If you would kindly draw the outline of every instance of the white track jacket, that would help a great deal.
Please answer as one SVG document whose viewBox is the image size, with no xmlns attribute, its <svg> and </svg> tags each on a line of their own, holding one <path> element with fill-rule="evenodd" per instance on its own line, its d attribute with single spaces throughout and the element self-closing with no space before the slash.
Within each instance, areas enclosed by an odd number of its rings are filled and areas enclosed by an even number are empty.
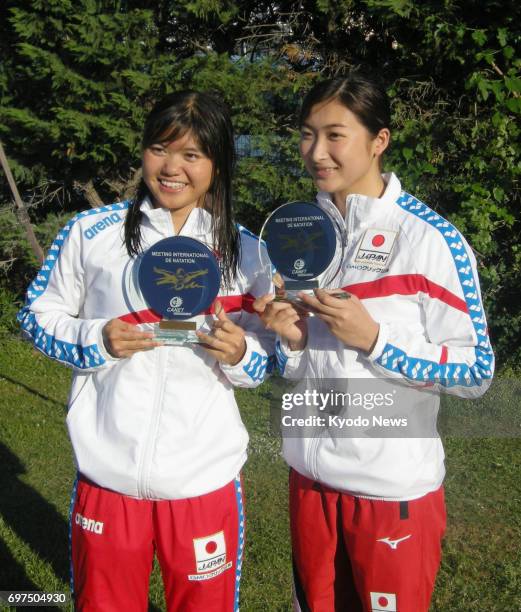
<svg viewBox="0 0 521 612">
<path fill-rule="evenodd" d="M 117 318 L 137 324 L 145 331 L 159 318 L 147 306 L 136 287 L 136 261 L 128 257 L 123 240 L 123 226 L 128 204 L 124 202 L 83 212 L 74 217 L 57 236 L 41 269 L 28 290 L 26 304 L 18 316 L 23 329 L 40 351 L 74 369 L 67 424 L 79 472 L 100 486 L 134 497 L 150 499 L 174 499 L 198 496 L 222 487 L 237 475 L 245 461 L 248 436 L 242 423 L 234 397 L 233 385 L 251 387 L 259 385 L 274 361 L 272 340 L 251 307 L 254 298 L 270 291 L 270 280 L 259 273 L 257 237 L 240 227 L 241 264 L 232 290 L 219 291 L 219 298 L 230 318 L 246 330 L 247 351 L 241 362 L 234 366 L 220 364 L 200 347 L 161 347 L 137 353 L 130 358 L 114 359 L 107 353 L 102 340 L 102 328 L 110 319 Z M 145 248 L 174 233 L 170 213 L 163 209 L 154 209 L 146 199 L 143 204 L 142 236 Z M 192 211 L 180 233 L 211 244 L 211 219 L 208 212 L 197 208 Z M 210 324 L 214 316 L 207 313 L 196 318 Z"/>
<path fill-rule="evenodd" d="M 369 355 L 349 348 L 336 338 L 316 316 L 308 319 L 308 346 L 301 352 L 291 352 L 284 341 L 278 341 L 276 349 L 279 368 L 289 379 L 345 379 L 348 390 L 350 382 L 362 379 L 393 379 L 428 388 L 419 394 L 439 406 L 439 391 L 475 398 L 486 391 L 493 375 L 494 359 L 487 331 L 474 255 L 457 229 L 423 203 L 403 191 L 395 174 L 384 175 L 387 186 L 381 199 L 357 195 L 349 196 L 346 216 L 344 220 L 326 192 L 317 195 L 318 204 L 338 222 L 345 246 L 342 262 L 340 250 L 323 279 L 340 266 L 340 273 L 330 287 L 340 287 L 357 296 L 381 327 L 374 350 Z M 391 500 L 410 500 L 424 495 L 440 486 L 445 475 L 443 446 L 439 437 L 411 438 L 360 438 L 334 437 L 325 428 L 312 437 L 285 437 L 284 456 L 289 464 L 302 474 L 338 490 L 356 495 Z M 363 383 L 368 391 L 372 386 L 368 381 Z"/>
</svg>

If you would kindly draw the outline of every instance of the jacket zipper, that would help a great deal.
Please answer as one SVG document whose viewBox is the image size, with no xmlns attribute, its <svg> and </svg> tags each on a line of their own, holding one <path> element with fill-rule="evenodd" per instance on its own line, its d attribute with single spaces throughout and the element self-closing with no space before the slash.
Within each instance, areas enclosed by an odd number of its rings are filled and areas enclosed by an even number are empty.
<svg viewBox="0 0 521 612">
<path fill-rule="evenodd" d="M 150 499 L 150 467 L 156 434 L 163 401 L 163 394 L 165 383 L 163 374 L 166 356 L 164 351 L 156 351 L 158 364 L 156 362 L 156 375 L 155 379 L 158 381 L 154 401 L 144 445 L 139 465 L 137 486 L 138 492 L 138 496 L 143 499 Z"/>
<path fill-rule="evenodd" d="M 158 382 L 154 399 L 153 408 L 150 417 L 149 425 L 141 457 L 138 473 L 138 496 L 143 499 L 147 499 L 151 498 L 150 485 L 150 474 L 151 462 L 155 444 L 162 408 L 165 382 L 163 372 L 165 368 L 166 352 L 161 350 L 156 350 L 157 357 L 156 370 L 156 379 Z"/>
<path fill-rule="evenodd" d="M 344 242 L 344 249 L 341 255 L 343 260 L 348 251 L 350 234 L 349 229 L 353 227 L 354 206 L 358 199 L 354 195 L 348 209 L 347 219 L 343 218 L 336 206 L 332 203 L 333 213 L 339 219 L 342 234 L 342 238 Z M 323 437 L 321 432 L 320 434 L 312 438 L 308 448 L 307 459 L 307 464 L 314 478 L 318 480 L 318 450 L 320 441 Z M 316 375 L 321 371 L 325 361 L 325 351 L 319 351 L 316 356 L 319 360 L 324 352 L 324 358 L 317 370 Z M 340 261 L 340 270 L 345 262 L 344 261 Z"/>
<path fill-rule="evenodd" d="M 142 452 L 139 466 L 137 488 L 139 497 L 145 499 L 151 498 L 150 479 L 151 463 L 157 435 L 162 410 L 165 382 L 163 374 L 168 356 L 167 351 L 155 350 L 156 356 L 156 365 L 155 369 L 157 384 L 155 396 L 145 443 Z M 161 222 L 160 232 L 164 238 L 176 235 L 171 215 L 169 213 L 165 224 Z"/>
</svg>

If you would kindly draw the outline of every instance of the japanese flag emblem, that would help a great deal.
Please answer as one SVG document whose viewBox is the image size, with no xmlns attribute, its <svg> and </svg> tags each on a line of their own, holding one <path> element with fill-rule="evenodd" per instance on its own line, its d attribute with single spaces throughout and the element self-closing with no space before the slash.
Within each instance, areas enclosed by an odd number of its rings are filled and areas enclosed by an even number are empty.
<svg viewBox="0 0 521 612">
<path fill-rule="evenodd" d="M 397 233 L 397 232 L 389 230 L 383 230 L 372 228 L 374 229 L 369 229 L 365 232 L 360 245 L 360 250 L 365 251 L 387 254 L 391 253 Z"/>
<path fill-rule="evenodd" d="M 207 537 L 197 538 L 193 540 L 196 562 L 196 571 L 199 573 L 212 571 L 226 563 L 226 546 L 223 530 Z"/>
<path fill-rule="evenodd" d="M 390 230 L 372 228 L 365 231 L 359 244 L 355 258 L 355 262 L 376 270 L 381 270 L 387 265 L 395 244 L 398 232 Z"/>
<path fill-rule="evenodd" d="M 396 594 L 388 593 L 374 592 L 370 593 L 371 600 L 372 612 L 397 612 L 397 601 Z"/>
</svg>

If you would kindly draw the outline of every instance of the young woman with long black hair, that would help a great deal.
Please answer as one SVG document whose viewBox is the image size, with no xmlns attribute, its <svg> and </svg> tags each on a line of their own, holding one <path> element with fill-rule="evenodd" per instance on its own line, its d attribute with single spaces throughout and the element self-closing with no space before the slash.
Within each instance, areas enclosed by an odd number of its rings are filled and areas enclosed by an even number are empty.
<svg viewBox="0 0 521 612">
<path fill-rule="evenodd" d="M 258 386 L 271 364 L 270 340 L 252 309 L 252 300 L 270 289 L 257 270 L 257 239 L 233 221 L 231 184 L 234 156 L 232 124 L 224 103 L 206 94 L 186 91 L 170 94 L 156 104 L 148 116 L 143 134 L 142 163 L 143 177 L 135 199 L 78 214 L 59 233 L 40 272 L 28 290 L 26 305 L 18 316 L 24 330 L 42 352 L 74 368 L 67 423 L 79 474 L 71 505 L 71 540 L 72 580 L 76 609 L 97 611 L 147 610 L 149 577 L 155 552 L 162 570 L 168 610 L 232 611 L 237 609 L 244 542 L 244 515 L 240 471 L 245 461 L 248 437 L 234 400 L 233 385 Z M 158 318 L 137 293 L 129 291 L 134 267 L 143 251 L 165 237 L 189 236 L 209 245 L 217 254 L 222 276 L 220 293 L 209 311 L 200 315 L 212 331 L 199 334 L 202 345 L 162 346 L 146 326 Z"/>
<path fill-rule="evenodd" d="M 345 392 L 354 387 L 369 392 L 381 390 L 377 379 L 419 389 L 409 413 L 421 424 L 437 414 L 439 390 L 473 398 L 485 392 L 493 375 L 494 359 L 487 332 L 474 254 L 458 230 L 422 202 L 404 191 L 394 173 L 381 174 L 381 158 L 390 141 L 390 106 L 385 90 L 372 79 L 354 72 L 348 76 L 318 83 L 304 99 L 300 117 L 300 153 L 318 189 L 317 204 L 335 219 L 345 242 L 343 257 L 339 249 L 330 269 L 341 268 L 333 289 L 347 292 L 350 299 L 338 299 L 322 288 L 300 298 L 315 314 L 307 317 L 290 303 L 276 301 L 268 294 L 254 303 L 266 326 L 278 333 L 277 361 L 285 377 L 311 380 L 344 379 Z M 364 611 L 425 612 L 428 608 L 439 564 L 445 523 L 443 447 L 440 438 L 421 431 L 405 437 L 395 433 L 384 438 L 384 428 L 356 436 L 340 432 L 333 426 L 318 427 L 313 437 L 304 433 L 284 438 L 284 455 L 290 466 L 290 514 L 297 609 L 319 612 Z M 326 270 L 321 279 L 331 278 L 330 270 Z"/>
</svg>

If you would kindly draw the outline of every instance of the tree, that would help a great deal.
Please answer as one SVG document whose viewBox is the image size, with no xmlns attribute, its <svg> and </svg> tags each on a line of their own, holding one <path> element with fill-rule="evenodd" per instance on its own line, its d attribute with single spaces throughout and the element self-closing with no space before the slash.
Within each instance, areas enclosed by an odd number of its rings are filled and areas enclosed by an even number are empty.
<svg viewBox="0 0 521 612">
<path fill-rule="evenodd" d="M 232 109 L 236 131 L 248 145 L 239 161 L 236 184 L 236 206 L 240 219 L 255 230 L 270 209 L 287 200 L 313 196 L 312 185 L 303 170 L 297 153 L 296 111 L 303 92 L 318 79 L 339 74 L 356 65 L 382 74 L 392 100 L 394 126 L 392 147 L 385 164 L 396 170 L 406 187 L 450 219 L 464 232 L 477 252 L 493 339 L 501 357 L 520 361 L 521 311 L 513 304 L 521 289 L 521 252 L 517 243 L 519 199 L 519 115 L 520 111 L 519 6 L 515 1 L 431 0 L 419 3 L 406 0 L 302 0 L 298 2 L 187 0 L 175 2 L 143 0 L 48 0 L 9 0 L 0 7 L 1 31 L 0 50 L 6 59 L 0 68 L 0 135 L 9 150 L 15 176 L 28 194 L 39 185 L 55 185 L 70 197 L 69 209 L 84 208 L 86 195 L 106 201 L 121 197 L 139 164 L 139 137 L 145 112 L 157 97 L 176 88 L 192 87 L 220 92 Z M 53 206 L 31 211 L 35 218 L 43 217 Z"/>
<path fill-rule="evenodd" d="M 31 188 L 44 182 L 55 182 L 69 190 L 80 189 L 87 193 L 92 201 L 101 202 L 96 192 L 97 187 L 103 195 L 110 189 L 110 182 L 128 174 L 136 153 L 147 95 L 154 77 L 150 69 L 152 63 L 168 66 L 168 59 L 154 57 L 157 40 L 151 11 L 135 9 L 124 13 L 119 3 L 111 3 L 116 10 L 98 13 L 97 2 L 87 0 L 74 4 L 68 0 L 55 0 L 43 3 L 36 0 L 28 3 L 9 2 L 7 39 L 13 51 L 6 81 L 10 86 L 3 89 L 0 116 L 3 134 L 10 151 L 16 151 L 15 175 L 22 183 Z"/>
<path fill-rule="evenodd" d="M 36 237 L 25 205 L 21 199 L 6 156 L 1 141 L 0 144 L 0 163 L 9 184 L 16 206 L 18 218 L 20 223 L 24 228 L 27 239 L 30 244 L 34 254 L 40 265 L 43 264 L 44 258 L 43 251 Z"/>
</svg>

